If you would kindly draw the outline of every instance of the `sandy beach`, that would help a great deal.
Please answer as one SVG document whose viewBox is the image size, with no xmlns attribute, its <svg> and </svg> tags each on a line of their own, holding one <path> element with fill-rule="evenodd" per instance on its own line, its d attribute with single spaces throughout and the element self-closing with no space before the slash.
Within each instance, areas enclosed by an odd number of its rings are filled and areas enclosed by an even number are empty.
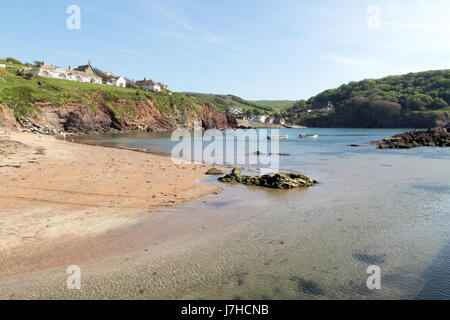
<svg viewBox="0 0 450 320">
<path fill-rule="evenodd" d="M 140 218 L 156 210 L 180 204 L 219 190 L 217 186 L 201 183 L 209 166 L 203 164 L 174 165 L 170 158 L 139 152 L 78 144 L 60 140 L 55 137 L 13 132 L 10 136 L 0 134 L 0 257 L 0 278 L 41 270 L 64 264 L 74 256 L 78 259 L 100 256 L 108 251 L 118 249 L 119 244 L 109 246 L 105 245 L 91 246 L 92 239 L 121 227 L 133 224 Z"/>
</svg>

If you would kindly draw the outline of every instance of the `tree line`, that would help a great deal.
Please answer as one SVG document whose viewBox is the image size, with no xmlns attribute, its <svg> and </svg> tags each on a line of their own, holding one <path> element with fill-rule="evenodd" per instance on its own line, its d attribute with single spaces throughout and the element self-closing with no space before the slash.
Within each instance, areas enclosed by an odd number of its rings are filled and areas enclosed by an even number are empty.
<svg viewBox="0 0 450 320">
<path fill-rule="evenodd" d="M 385 127 L 396 126 L 410 123 L 413 125 L 418 122 L 426 122 L 440 113 L 445 112 L 450 103 L 450 70 L 440 70 L 415 73 L 398 76 L 391 76 L 376 80 L 368 79 L 358 82 L 351 82 L 334 89 L 327 90 L 307 100 L 299 100 L 288 112 L 291 116 L 296 115 L 297 121 L 310 125 L 368 127 Z M 298 114 L 305 114 L 306 110 L 326 107 L 331 102 L 335 107 L 335 112 L 324 114 L 317 114 L 313 116 L 298 117 Z"/>
</svg>

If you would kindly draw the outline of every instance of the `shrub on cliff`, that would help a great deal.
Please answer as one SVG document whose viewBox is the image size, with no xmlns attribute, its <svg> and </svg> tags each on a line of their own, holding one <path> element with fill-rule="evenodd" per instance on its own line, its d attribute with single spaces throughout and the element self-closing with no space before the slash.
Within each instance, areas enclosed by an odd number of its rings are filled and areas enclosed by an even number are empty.
<svg viewBox="0 0 450 320">
<path fill-rule="evenodd" d="M 16 59 L 11 57 L 7 57 L 9 58 L 6 58 L 6 61 L 12 64 L 21 65 L 23 65 L 23 63 Z"/>
</svg>

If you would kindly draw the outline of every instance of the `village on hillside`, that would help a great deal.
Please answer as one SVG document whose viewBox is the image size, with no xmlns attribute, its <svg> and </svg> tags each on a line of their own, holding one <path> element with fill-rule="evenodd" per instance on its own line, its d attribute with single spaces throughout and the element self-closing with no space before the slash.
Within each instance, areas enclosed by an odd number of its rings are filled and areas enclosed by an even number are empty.
<svg viewBox="0 0 450 320">
<path fill-rule="evenodd" d="M 237 118 L 238 122 L 241 126 L 251 126 L 251 124 L 275 125 L 288 127 L 292 126 L 288 115 L 285 110 L 272 114 L 274 115 L 262 114 L 255 114 L 249 110 L 245 111 L 243 108 L 237 107 L 228 108 L 227 112 L 233 114 Z M 335 112 L 335 106 L 329 101 L 327 107 L 321 107 L 312 109 L 298 110 L 298 112 L 304 116 L 308 116 L 316 114 L 323 113 Z"/>
<path fill-rule="evenodd" d="M 117 76 L 110 72 L 104 72 L 101 70 L 92 66 L 90 60 L 86 65 L 82 65 L 75 68 L 68 66 L 68 68 L 59 67 L 54 65 L 48 65 L 43 61 L 36 61 L 34 65 L 27 64 L 27 67 L 19 71 L 25 75 L 37 76 L 88 83 L 99 84 L 122 87 L 141 88 L 141 89 L 156 92 L 166 91 L 170 92 L 168 85 L 156 81 L 152 79 L 148 80 L 145 77 L 144 80 L 136 81 L 131 80 L 123 76 Z M 1 61 L 7 61 L 3 57 Z"/>
</svg>

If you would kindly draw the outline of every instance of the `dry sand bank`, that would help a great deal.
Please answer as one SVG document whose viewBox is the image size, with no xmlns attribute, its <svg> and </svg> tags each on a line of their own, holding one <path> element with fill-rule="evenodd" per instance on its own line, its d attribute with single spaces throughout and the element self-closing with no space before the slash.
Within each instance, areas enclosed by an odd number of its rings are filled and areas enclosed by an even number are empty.
<svg viewBox="0 0 450 320">
<path fill-rule="evenodd" d="M 2 133 L 0 139 L 0 257 L 0 278 L 52 267 L 71 261 L 68 252 L 78 257 L 94 257 L 113 249 L 107 246 L 89 247 L 95 237 L 121 227 L 134 223 L 141 217 L 155 210 L 189 201 L 217 190 L 216 186 L 200 183 L 209 165 L 174 165 L 169 158 L 144 153 L 64 142 L 51 136 L 39 136 L 31 134 L 16 133 L 6 136 Z"/>
</svg>

